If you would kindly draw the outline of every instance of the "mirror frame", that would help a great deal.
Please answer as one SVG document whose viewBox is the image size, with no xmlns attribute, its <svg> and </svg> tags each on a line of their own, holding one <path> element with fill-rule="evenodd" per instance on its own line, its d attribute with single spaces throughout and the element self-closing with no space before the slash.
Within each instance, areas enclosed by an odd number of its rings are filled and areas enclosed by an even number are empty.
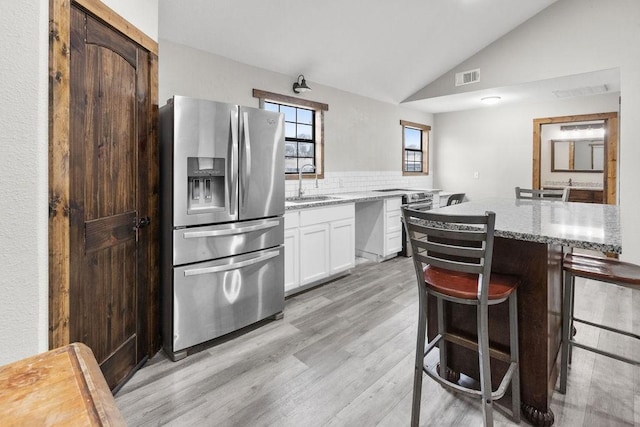
<svg viewBox="0 0 640 427">
<path fill-rule="evenodd" d="M 603 177 L 604 203 L 609 204 L 616 204 L 617 200 L 617 169 L 618 147 L 618 112 L 602 113 L 566 116 L 539 118 L 533 119 L 533 149 L 532 188 L 537 189 L 541 189 L 541 127 L 545 124 L 551 124 L 601 120 L 605 122 L 605 133 L 604 140 L 605 150 L 604 154 L 605 158 Z"/>
<path fill-rule="evenodd" d="M 571 166 L 575 157 L 576 143 L 589 142 L 598 142 L 598 144 L 590 144 L 591 148 L 591 159 L 593 165 L 593 146 L 604 146 L 604 138 L 569 138 L 567 139 L 554 139 L 550 140 L 551 146 L 550 150 L 551 156 L 551 172 L 569 172 L 592 173 L 604 173 L 604 163 L 602 169 L 575 169 L 575 165 Z M 568 168 L 562 169 L 556 168 L 555 160 L 556 146 L 557 142 L 566 142 L 570 143 L 569 154 L 569 163 Z"/>
</svg>

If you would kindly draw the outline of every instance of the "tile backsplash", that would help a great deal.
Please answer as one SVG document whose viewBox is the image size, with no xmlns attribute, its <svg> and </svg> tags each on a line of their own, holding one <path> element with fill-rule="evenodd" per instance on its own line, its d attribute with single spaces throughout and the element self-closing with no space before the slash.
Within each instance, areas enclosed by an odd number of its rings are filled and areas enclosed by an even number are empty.
<svg viewBox="0 0 640 427">
<path fill-rule="evenodd" d="M 307 178 L 302 180 L 302 187 L 305 195 L 309 196 L 322 194 L 356 192 L 369 191 L 388 188 L 410 188 L 423 189 L 432 188 L 432 176 L 403 176 L 401 172 L 395 171 L 367 171 L 363 172 L 355 171 L 353 172 L 326 172 L 323 179 L 318 179 L 318 186 L 316 189 L 316 180 Z M 294 197 L 298 195 L 298 180 L 285 180 L 285 197 Z"/>
<path fill-rule="evenodd" d="M 565 186 L 580 187 L 599 188 L 603 188 L 603 182 L 601 181 L 596 182 L 582 181 L 571 180 L 557 181 L 545 180 L 542 186 Z"/>
</svg>

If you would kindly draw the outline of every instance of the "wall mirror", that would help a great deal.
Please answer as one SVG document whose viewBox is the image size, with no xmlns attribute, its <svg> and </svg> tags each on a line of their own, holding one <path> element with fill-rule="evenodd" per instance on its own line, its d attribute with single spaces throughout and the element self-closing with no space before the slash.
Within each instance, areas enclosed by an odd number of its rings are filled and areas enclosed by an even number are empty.
<svg viewBox="0 0 640 427">
<path fill-rule="evenodd" d="M 552 172 L 603 172 L 604 168 L 604 138 L 597 139 L 560 139 L 550 140 L 551 146 L 551 168 Z"/>
</svg>

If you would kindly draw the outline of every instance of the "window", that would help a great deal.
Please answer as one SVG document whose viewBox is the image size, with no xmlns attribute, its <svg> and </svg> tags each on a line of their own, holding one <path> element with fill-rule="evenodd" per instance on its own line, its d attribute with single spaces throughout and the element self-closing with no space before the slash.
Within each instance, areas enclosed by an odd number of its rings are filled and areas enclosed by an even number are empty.
<svg viewBox="0 0 640 427">
<path fill-rule="evenodd" d="M 428 175 L 428 146 L 430 126 L 410 122 L 401 120 L 400 123 L 402 127 L 403 143 L 403 175 Z"/>
<path fill-rule="evenodd" d="M 287 178 L 296 179 L 300 168 L 308 164 L 314 165 L 315 169 L 308 167 L 303 170 L 303 175 L 311 175 L 315 177 L 317 172 L 319 178 L 324 178 L 323 157 L 323 113 L 328 110 L 328 105 L 288 96 L 271 93 L 254 89 L 253 95 L 260 99 L 260 107 L 267 110 L 280 112 L 284 114 L 285 124 L 285 174 Z"/>
<path fill-rule="evenodd" d="M 285 125 L 285 173 L 298 173 L 300 167 L 308 164 L 315 165 L 315 152 L 314 111 L 309 109 L 296 107 L 265 101 L 263 109 L 284 113 Z M 309 172 L 313 168 L 309 168 Z"/>
</svg>

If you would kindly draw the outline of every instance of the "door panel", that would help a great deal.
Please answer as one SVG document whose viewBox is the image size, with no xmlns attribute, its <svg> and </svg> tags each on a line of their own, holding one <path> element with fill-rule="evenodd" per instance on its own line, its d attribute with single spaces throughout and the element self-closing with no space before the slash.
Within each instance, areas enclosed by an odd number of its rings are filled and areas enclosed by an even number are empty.
<svg viewBox="0 0 640 427">
<path fill-rule="evenodd" d="M 284 217 L 267 219 L 198 227 L 197 228 L 177 229 L 173 231 L 173 265 L 179 265 L 236 255 L 283 244 L 284 226 Z"/>
<path fill-rule="evenodd" d="M 173 138 L 163 132 L 161 136 L 164 145 L 173 143 L 174 174 L 173 179 L 173 194 L 174 206 L 174 226 L 185 226 L 234 221 L 238 219 L 237 206 L 237 118 L 238 114 L 236 105 L 178 96 L 174 96 L 173 104 L 164 114 L 173 115 Z"/>
<path fill-rule="evenodd" d="M 174 321 L 173 351 L 176 352 L 236 330 L 284 310 L 284 246 L 278 247 L 227 258 L 188 265 L 174 268 Z"/>
<path fill-rule="evenodd" d="M 239 196 L 240 216 L 241 220 L 275 216 L 284 214 L 284 119 L 282 114 L 248 107 L 240 107 L 239 113 L 240 133 L 240 159 L 239 175 L 240 185 Z"/>
<path fill-rule="evenodd" d="M 148 229 L 139 227 L 139 218 L 150 215 L 146 193 L 140 190 L 148 188 L 147 174 L 154 169 L 149 163 L 147 136 L 150 125 L 141 110 L 148 111 L 147 54 L 134 43 L 90 17 L 77 8 L 71 7 L 70 132 L 70 276 L 69 293 L 70 341 L 82 341 L 92 349 L 111 388 L 118 387 L 144 358 L 147 328 L 141 325 L 146 319 L 146 300 L 148 258 L 152 241 L 147 235 Z"/>
</svg>

